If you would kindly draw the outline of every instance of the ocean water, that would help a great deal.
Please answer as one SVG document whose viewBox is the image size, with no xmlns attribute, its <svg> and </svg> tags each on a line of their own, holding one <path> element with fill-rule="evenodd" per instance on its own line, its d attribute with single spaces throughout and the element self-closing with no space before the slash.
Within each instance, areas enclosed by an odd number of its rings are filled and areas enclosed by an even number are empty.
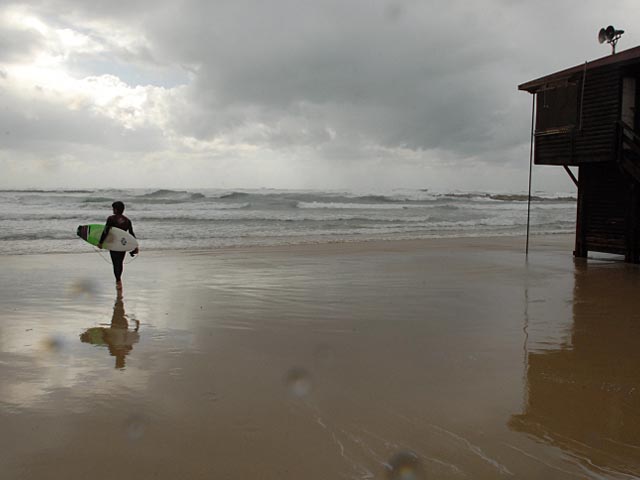
<svg viewBox="0 0 640 480">
<path fill-rule="evenodd" d="M 486 236 L 510 236 L 526 234 L 527 210 L 527 196 L 523 194 L 499 194 L 483 192 L 433 192 L 425 190 L 398 190 L 382 193 L 366 193 L 319 191 L 198 189 L 194 190 L 140 189 L 110 190 L 0 190 L 0 255 L 86 252 L 94 249 L 76 236 L 77 225 L 104 222 L 110 213 L 113 200 L 122 200 L 127 206 L 125 213 L 133 222 L 135 232 L 144 250 L 189 250 L 241 246 L 339 242 L 388 239 L 407 239 Z M 535 194 L 531 206 L 531 234 L 570 233 L 574 231 L 576 200 L 571 194 Z"/>
</svg>

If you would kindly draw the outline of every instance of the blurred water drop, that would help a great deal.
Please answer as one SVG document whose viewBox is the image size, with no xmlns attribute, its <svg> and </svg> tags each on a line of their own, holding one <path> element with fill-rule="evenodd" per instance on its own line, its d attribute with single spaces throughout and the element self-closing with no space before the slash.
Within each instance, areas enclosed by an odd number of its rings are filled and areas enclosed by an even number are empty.
<svg viewBox="0 0 640 480">
<path fill-rule="evenodd" d="M 44 339 L 42 343 L 42 347 L 46 352 L 51 353 L 60 353 L 64 348 L 64 342 L 63 338 L 57 335 L 51 335 Z"/>
<path fill-rule="evenodd" d="M 79 279 L 72 283 L 69 287 L 69 292 L 71 296 L 78 297 L 94 297 L 98 290 L 97 284 L 94 279 L 88 278 Z"/>
<path fill-rule="evenodd" d="M 423 468 L 418 456 L 414 452 L 408 451 L 402 451 L 397 453 L 389 460 L 388 469 L 388 480 L 425 480 Z"/>
<path fill-rule="evenodd" d="M 289 391 L 293 396 L 302 397 L 308 395 L 312 387 L 311 375 L 305 370 L 301 368 L 293 368 L 286 374 L 286 384 Z"/>
<path fill-rule="evenodd" d="M 384 11 L 384 15 L 385 19 L 391 22 L 397 22 L 404 14 L 404 10 L 402 5 L 398 3 L 399 4 L 390 4 L 385 7 Z"/>
<path fill-rule="evenodd" d="M 138 440 L 143 437 L 146 429 L 146 420 L 140 415 L 131 415 L 126 421 L 125 426 L 125 430 L 128 438 L 133 441 Z"/>
<path fill-rule="evenodd" d="M 209 401 L 212 402 L 216 402 L 220 400 L 220 395 L 213 391 L 210 391 L 205 394 L 205 398 Z"/>
</svg>

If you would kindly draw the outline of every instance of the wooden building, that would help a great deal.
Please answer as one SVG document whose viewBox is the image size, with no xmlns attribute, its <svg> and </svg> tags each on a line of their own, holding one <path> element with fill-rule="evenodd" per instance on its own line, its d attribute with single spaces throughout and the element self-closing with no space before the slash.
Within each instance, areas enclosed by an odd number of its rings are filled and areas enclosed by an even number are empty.
<svg viewBox="0 0 640 480">
<path fill-rule="evenodd" d="M 518 88 L 534 95 L 534 164 L 563 166 L 578 186 L 577 224 L 574 255 L 585 258 L 589 251 L 603 252 L 624 255 L 627 262 L 640 263 L 640 46 L 573 67 L 521 84 Z M 573 175 L 569 167 L 578 167 L 578 179 Z"/>
</svg>

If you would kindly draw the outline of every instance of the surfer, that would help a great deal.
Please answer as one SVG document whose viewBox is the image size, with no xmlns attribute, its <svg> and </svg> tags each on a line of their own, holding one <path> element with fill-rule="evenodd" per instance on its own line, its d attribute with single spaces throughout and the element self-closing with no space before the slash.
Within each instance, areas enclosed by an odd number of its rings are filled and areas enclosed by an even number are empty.
<svg viewBox="0 0 640 480">
<path fill-rule="evenodd" d="M 120 201 L 116 201 L 112 205 L 113 213 L 114 214 L 108 217 L 105 227 L 98 244 L 98 248 L 102 248 L 102 245 L 108 234 L 112 226 L 128 232 L 135 237 L 131 221 L 125 216 L 123 214 L 125 207 L 124 203 Z M 124 259 L 127 252 L 123 252 L 110 250 L 109 252 L 112 260 L 114 274 L 116 279 L 116 284 L 119 288 L 122 284 L 121 281 Z M 129 253 L 133 256 L 139 253 L 139 249 L 137 248 Z"/>
</svg>

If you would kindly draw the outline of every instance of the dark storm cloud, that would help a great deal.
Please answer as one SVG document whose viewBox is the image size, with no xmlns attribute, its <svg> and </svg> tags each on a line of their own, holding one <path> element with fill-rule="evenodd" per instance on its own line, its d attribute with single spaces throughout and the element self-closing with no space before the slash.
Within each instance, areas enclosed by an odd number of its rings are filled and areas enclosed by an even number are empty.
<svg viewBox="0 0 640 480">
<path fill-rule="evenodd" d="M 192 4 L 199 17 L 181 18 L 173 23 L 163 22 L 148 32 L 162 50 L 197 65 L 198 77 L 191 90 L 190 101 L 202 111 L 210 113 L 209 123 L 199 117 L 179 116 L 181 132 L 194 131 L 204 139 L 240 124 L 257 121 L 272 125 L 283 119 L 295 118 L 302 108 L 314 112 L 317 130 L 333 129 L 343 138 L 366 138 L 385 147 L 407 147 L 415 149 L 451 149 L 463 155 L 502 146 L 490 142 L 491 122 L 499 121 L 509 107 L 504 92 L 514 90 L 514 75 L 504 75 L 505 67 L 516 53 L 498 41 L 501 34 L 487 35 L 485 23 L 477 18 L 483 14 L 482 9 L 451 5 L 446 12 L 441 10 L 442 5 L 426 6 L 420 3 L 348 2 L 322 3 L 322 9 L 314 3 L 297 2 L 278 5 L 241 3 L 222 5 Z M 509 127 L 522 127 L 521 122 L 509 122 Z"/>
<path fill-rule="evenodd" d="M 75 16 L 110 18 L 140 26 L 152 49 L 146 57 L 188 66 L 198 73 L 188 91 L 188 104 L 175 107 L 172 117 L 173 126 L 182 134 L 208 140 L 250 124 L 264 125 L 258 143 L 277 147 L 288 141 L 303 145 L 323 144 L 331 140 L 324 132 L 332 130 L 346 142 L 367 142 L 387 147 L 406 147 L 414 149 L 449 149 L 466 156 L 496 146 L 490 140 L 491 122 L 500 121 L 508 107 L 504 90 L 513 90 L 515 78 L 502 73 L 514 52 L 500 42 L 503 32 L 487 33 L 486 23 L 496 19 L 490 8 L 445 2 L 306 2 L 302 1 L 260 2 L 218 2 L 192 1 L 151 7 L 141 22 L 138 16 L 145 2 L 134 2 L 129 11 L 116 4 L 103 4 L 99 11 L 79 3 L 73 10 Z M 109 54 L 124 57 L 128 52 L 113 51 Z M 61 9 L 61 2 L 56 2 L 55 9 Z"/>
<path fill-rule="evenodd" d="M 33 2 L 52 21 L 77 25 L 101 22 L 136 32 L 142 41 L 126 48 L 105 41 L 108 59 L 114 63 L 172 65 L 195 73 L 192 80 L 168 106 L 170 126 L 179 134 L 210 141 L 219 138 L 273 148 L 308 147 L 327 152 L 352 150 L 352 157 L 359 158 L 358 148 L 407 148 L 416 151 L 440 150 L 454 157 L 471 157 L 500 162 L 507 161 L 515 148 L 528 142 L 530 96 L 515 90 L 520 82 L 609 53 L 595 42 L 596 29 L 608 22 L 625 22 L 600 1 L 533 2 L 496 0 L 478 2 L 460 1 L 282 0 L 266 2 L 242 0 L 162 2 L 143 0 L 102 2 L 52 1 Z M 70 59 L 77 69 L 90 69 L 97 60 L 85 55 Z M 633 11 L 633 1 L 620 1 L 617 12 Z M 627 46 L 635 45 L 629 36 Z"/>
</svg>

